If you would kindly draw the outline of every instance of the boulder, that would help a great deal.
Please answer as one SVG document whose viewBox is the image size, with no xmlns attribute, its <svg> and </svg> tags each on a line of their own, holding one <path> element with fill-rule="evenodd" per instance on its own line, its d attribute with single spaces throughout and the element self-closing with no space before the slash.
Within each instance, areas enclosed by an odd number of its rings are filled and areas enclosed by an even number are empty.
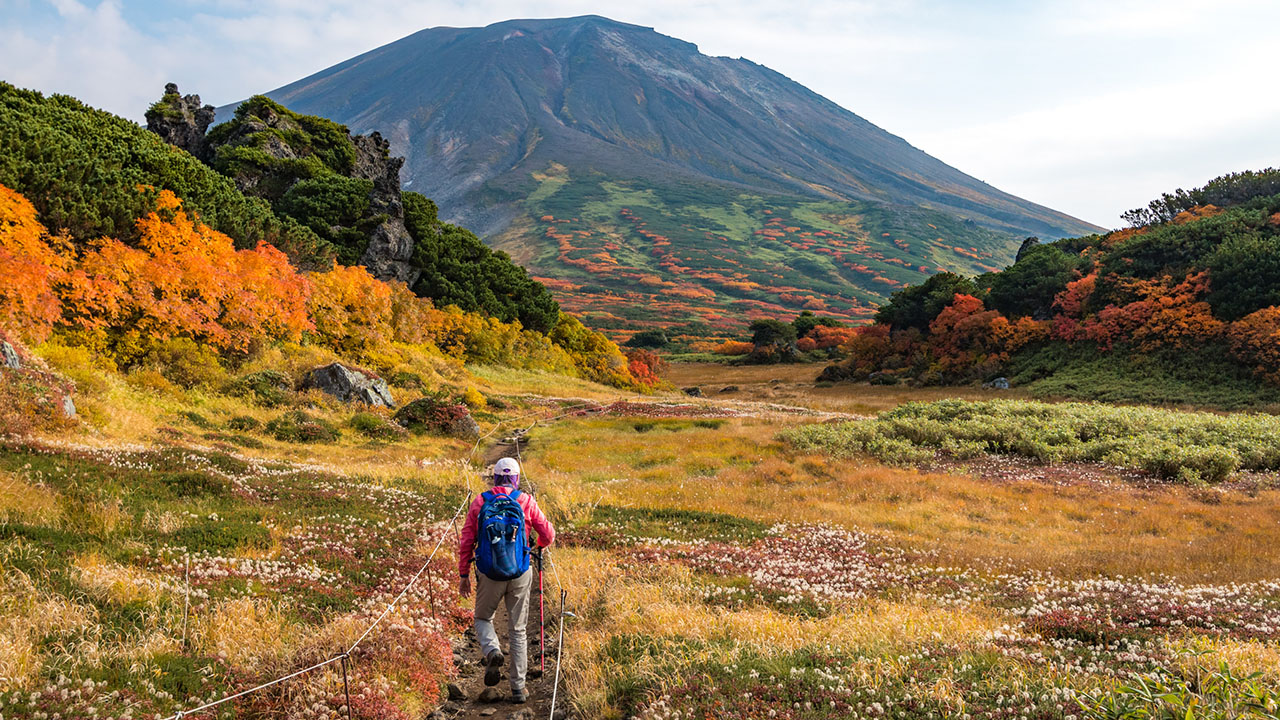
<svg viewBox="0 0 1280 720">
<path fill-rule="evenodd" d="M 1010 381 L 1005 377 L 999 377 L 983 384 L 983 388 L 987 388 L 1001 390 L 1006 390 L 1010 389 Z"/>
<path fill-rule="evenodd" d="M 738 392 L 740 388 L 735 385 L 730 385 L 722 388 L 719 392 L 722 393 L 727 393 Z"/>
<path fill-rule="evenodd" d="M 75 419 L 77 416 L 77 410 L 73 400 L 70 394 L 63 395 L 61 406 L 64 416 L 68 419 Z"/>
<path fill-rule="evenodd" d="M 20 358 L 15 348 L 9 342 L 0 342 L 0 354 L 4 366 L 16 370 L 21 369 L 22 366 Z"/>
<path fill-rule="evenodd" d="M 371 406 L 394 408 L 395 404 L 385 380 L 339 363 L 333 363 L 310 370 L 303 383 L 303 388 L 315 388 L 346 402 L 360 402 Z"/>
<path fill-rule="evenodd" d="M 891 373 L 883 371 L 874 371 L 868 377 L 869 383 L 873 385 L 895 385 L 899 383 L 899 378 L 895 375 Z"/>
<path fill-rule="evenodd" d="M 703 393 L 700 387 L 694 386 L 683 388 L 683 392 L 687 395 L 693 397 L 703 397 Z"/>
</svg>

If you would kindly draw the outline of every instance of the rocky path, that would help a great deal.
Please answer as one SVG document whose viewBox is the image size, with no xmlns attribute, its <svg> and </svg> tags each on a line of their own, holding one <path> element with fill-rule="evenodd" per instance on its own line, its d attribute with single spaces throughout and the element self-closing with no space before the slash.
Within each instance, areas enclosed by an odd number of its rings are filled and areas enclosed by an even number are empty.
<svg viewBox="0 0 1280 720">
<path fill-rule="evenodd" d="M 508 621 L 505 607 L 500 608 L 495 618 L 507 660 L 501 682 L 492 688 L 486 688 L 483 682 L 484 669 L 480 663 L 479 646 L 472 629 L 454 642 L 454 662 L 458 667 L 459 679 L 449 687 L 449 699 L 441 709 L 442 717 L 458 720 L 479 720 L 489 718 L 497 720 L 528 720 L 551 717 L 552 687 L 555 675 L 555 644 L 560 600 L 553 589 L 548 589 L 546 611 L 546 642 L 545 671 L 543 673 L 539 645 L 538 589 L 535 582 L 527 633 L 528 641 L 529 669 L 526 684 L 530 700 L 521 705 L 511 703 L 506 671 L 511 669 L 507 627 Z M 563 686 L 557 703 L 556 718 L 566 718 Z"/>
</svg>

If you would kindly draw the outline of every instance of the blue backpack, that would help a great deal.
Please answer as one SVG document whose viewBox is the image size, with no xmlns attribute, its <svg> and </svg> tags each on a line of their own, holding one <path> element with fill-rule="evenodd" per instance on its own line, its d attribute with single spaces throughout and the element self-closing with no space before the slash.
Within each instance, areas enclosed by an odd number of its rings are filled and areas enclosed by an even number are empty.
<svg viewBox="0 0 1280 720">
<path fill-rule="evenodd" d="M 530 556 L 524 511 L 517 501 L 521 491 L 513 490 L 508 496 L 490 491 L 481 494 L 485 501 L 479 513 L 477 548 L 475 558 L 477 570 L 492 580 L 506 581 L 519 577 L 530 569 Z"/>
</svg>

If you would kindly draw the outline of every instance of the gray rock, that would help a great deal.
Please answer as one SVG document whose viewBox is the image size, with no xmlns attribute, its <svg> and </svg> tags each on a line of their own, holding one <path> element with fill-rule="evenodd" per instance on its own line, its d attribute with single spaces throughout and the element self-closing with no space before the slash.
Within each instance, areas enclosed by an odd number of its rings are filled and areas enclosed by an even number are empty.
<svg viewBox="0 0 1280 720">
<path fill-rule="evenodd" d="M 488 717 L 493 715 L 497 712 L 496 708 L 488 708 L 482 709 L 479 713 L 480 716 Z"/>
<path fill-rule="evenodd" d="M 465 701 L 466 697 L 465 693 L 454 683 L 447 683 L 447 694 L 448 700 L 458 702 Z"/>
<path fill-rule="evenodd" d="M 77 416 L 77 410 L 73 400 L 70 394 L 68 394 L 63 396 L 62 403 L 62 410 L 65 417 L 69 419 L 75 419 Z"/>
<path fill-rule="evenodd" d="M 1029 250 L 1039 245 L 1040 241 L 1038 237 L 1032 236 L 1024 239 L 1017 252 L 1015 258 L 1015 263 L 1021 260 Z"/>
<path fill-rule="evenodd" d="M 0 342 L 0 355 L 2 355 L 3 365 L 11 369 L 21 369 L 21 360 L 14 347 L 9 342 Z"/>
<path fill-rule="evenodd" d="M 735 385 L 724 386 L 720 391 L 722 393 L 728 393 L 735 392 L 739 391 L 739 387 Z"/>
<path fill-rule="evenodd" d="M 518 710 L 512 712 L 507 715 L 507 720 L 532 720 L 534 717 L 533 709 L 526 708 Z"/>
<path fill-rule="evenodd" d="M 987 388 L 1001 390 L 1006 390 L 1010 389 L 1010 381 L 1005 377 L 1000 377 L 983 384 L 983 388 Z"/>
<path fill-rule="evenodd" d="M 687 395 L 693 397 L 703 397 L 703 393 L 700 387 L 694 386 L 683 388 L 683 392 Z"/>
<path fill-rule="evenodd" d="M 303 388 L 315 388 L 346 402 L 360 402 L 371 406 L 394 408 L 395 404 L 386 382 L 382 379 L 348 367 L 338 362 L 310 370 L 303 383 Z"/>
<path fill-rule="evenodd" d="M 477 699 L 479 702 L 486 703 L 494 703 L 502 701 L 505 697 L 501 691 L 494 687 L 487 687 L 482 690 Z"/>
<path fill-rule="evenodd" d="M 473 438 L 478 437 L 481 433 L 480 427 L 469 412 L 456 420 L 452 425 L 450 432 L 453 436 L 465 438 Z"/>
</svg>

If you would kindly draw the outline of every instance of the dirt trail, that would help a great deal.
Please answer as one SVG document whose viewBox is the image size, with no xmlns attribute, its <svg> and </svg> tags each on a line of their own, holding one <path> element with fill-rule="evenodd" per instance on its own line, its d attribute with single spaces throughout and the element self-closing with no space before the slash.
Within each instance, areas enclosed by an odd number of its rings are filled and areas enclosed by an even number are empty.
<svg viewBox="0 0 1280 720">
<path fill-rule="evenodd" d="M 508 616 L 505 606 L 500 606 L 494 620 L 507 659 L 501 681 L 481 700 L 485 689 L 479 647 L 473 627 L 454 640 L 454 662 L 459 672 L 459 679 L 451 685 L 449 701 L 440 709 L 440 716 L 457 720 L 530 720 L 534 718 L 549 718 L 556 663 L 556 641 L 561 608 L 559 595 L 548 572 L 543 578 L 544 588 L 540 591 L 537 580 L 536 558 L 531 570 L 534 574 L 527 631 L 528 653 L 528 669 L 526 688 L 530 697 L 526 705 L 511 704 L 507 672 L 511 666 L 509 647 Z M 515 457 L 527 449 L 528 439 L 524 434 L 502 439 L 487 449 L 483 456 L 485 465 L 490 466 L 502 457 Z M 545 590 L 545 646 L 541 646 L 539 605 Z M 567 718 L 565 698 L 562 687 L 556 713 L 556 719 Z M 542 665 L 545 652 L 545 673 Z"/>
</svg>

